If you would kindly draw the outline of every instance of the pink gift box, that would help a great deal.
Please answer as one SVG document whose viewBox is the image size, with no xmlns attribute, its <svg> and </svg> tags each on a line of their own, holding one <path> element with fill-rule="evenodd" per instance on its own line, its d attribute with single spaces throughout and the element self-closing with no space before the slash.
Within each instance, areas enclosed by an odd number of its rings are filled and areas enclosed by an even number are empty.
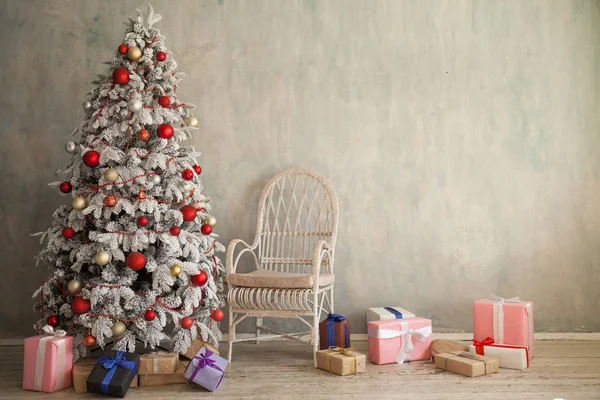
<svg viewBox="0 0 600 400">
<path fill-rule="evenodd" d="M 23 389 L 46 392 L 54 392 L 72 386 L 72 336 L 65 336 L 43 335 L 26 338 L 24 341 L 24 358 Z"/>
<path fill-rule="evenodd" d="M 489 337 L 493 338 L 496 344 L 503 344 L 528 347 L 529 359 L 534 358 L 534 340 L 533 303 L 530 301 L 522 301 L 517 298 L 509 299 L 496 298 L 498 299 L 484 299 L 473 302 L 473 332 L 475 340 L 482 341 Z"/>
<path fill-rule="evenodd" d="M 402 363 L 406 361 L 426 360 L 431 358 L 432 326 L 432 320 L 419 317 L 413 318 L 382 321 L 374 321 L 368 322 L 368 356 L 369 360 L 377 364 Z"/>
</svg>

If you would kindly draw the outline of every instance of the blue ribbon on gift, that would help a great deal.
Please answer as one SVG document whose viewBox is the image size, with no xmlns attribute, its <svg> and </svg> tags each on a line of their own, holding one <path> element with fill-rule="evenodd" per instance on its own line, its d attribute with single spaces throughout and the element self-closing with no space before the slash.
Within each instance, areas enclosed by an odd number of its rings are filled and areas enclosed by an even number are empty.
<svg viewBox="0 0 600 400">
<path fill-rule="evenodd" d="M 384 309 L 393 314 L 394 314 L 396 319 L 402 319 L 403 317 L 402 313 L 395 309 L 391 307 L 384 307 Z"/>
<path fill-rule="evenodd" d="M 198 363 L 195 368 L 193 373 L 190 377 L 190 381 L 194 381 L 194 379 L 201 369 L 208 367 L 210 367 L 222 372 L 225 372 L 216 364 L 216 360 L 210 358 L 214 353 L 208 349 L 204 348 L 205 352 L 197 355 L 191 360 L 198 360 Z M 216 386 L 217 387 L 219 386 L 222 380 L 224 375 L 222 374 L 220 379 Z"/>
<path fill-rule="evenodd" d="M 127 369 L 132 370 L 134 375 L 137 371 L 137 367 L 134 361 L 127 361 L 123 351 L 117 351 L 114 358 L 106 356 L 100 357 L 96 363 L 101 363 L 104 369 L 109 370 L 101 384 L 101 390 L 102 394 L 108 394 L 108 386 L 116 371 L 119 366 Z"/>
<path fill-rule="evenodd" d="M 348 327 L 344 316 L 337 314 L 329 314 L 326 320 L 327 324 L 326 326 L 327 332 L 327 347 L 335 346 L 335 337 L 334 335 L 335 331 L 334 324 L 337 322 L 343 322 L 345 329 L 345 348 L 349 347 L 349 336 Z"/>
</svg>

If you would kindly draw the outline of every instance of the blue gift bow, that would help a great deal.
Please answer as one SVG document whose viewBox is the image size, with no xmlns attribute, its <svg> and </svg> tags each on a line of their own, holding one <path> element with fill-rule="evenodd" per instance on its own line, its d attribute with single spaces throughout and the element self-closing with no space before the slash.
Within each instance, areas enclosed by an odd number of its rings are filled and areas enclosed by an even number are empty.
<svg viewBox="0 0 600 400">
<path fill-rule="evenodd" d="M 200 370 L 206 367 L 210 367 L 215 369 L 224 373 L 224 371 L 216 364 L 216 360 L 209 358 L 215 353 L 205 348 L 205 353 L 197 355 L 193 358 L 199 360 L 199 361 L 192 374 L 190 377 L 190 379 L 192 382 Z M 215 388 L 216 389 L 220 384 L 224 376 L 223 373 L 220 379 Z"/>
<path fill-rule="evenodd" d="M 102 394 L 108 394 L 108 386 L 116 371 L 119 366 L 127 369 L 132 370 L 134 375 L 137 371 L 137 367 L 134 361 L 127 361 L 123 351 L 117 351 L 114 358 L 106 356 L 100 357 L 96 363 L 101 363 L 104 369 L 109 370 L 101 384 L 101 390 Z"/>
<path fill-rule="evenodd" d="M 327 332 L 327 347 L 335 346 L 334 325 L 337 322 L 343 322 L 345 329 L 345 348 L 349 347 L 349 334 L 347 324 L 344 316 L 337 314 L 329 314 L 326 320 L 327 324 L 326 328 Z"/>
<path fill-rule="evenodd" d="M 391 307 L 384 307 L 384 309 L 394 314 L 396 319 L 402 319 L 403 317 L 402 313 L 395 309 Z"/>
</svg>

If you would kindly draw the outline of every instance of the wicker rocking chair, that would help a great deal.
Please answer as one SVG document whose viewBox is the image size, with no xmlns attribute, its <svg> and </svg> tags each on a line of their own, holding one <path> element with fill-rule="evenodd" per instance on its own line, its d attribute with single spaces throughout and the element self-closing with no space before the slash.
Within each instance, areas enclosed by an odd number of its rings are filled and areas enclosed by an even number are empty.
<svg viewBox="0 0 600 400">
<path fill-rule="evenodd" d="M 252 246 L 238 239 L 232 241 L 227 248 L 226 260 L 229 314 L 229 361 L 231 362 L 233 342 L 256 341 L 278 338 L 287 338 L 313 344 L 313 360 L 316 364 L 315 353 L 318 349 L 319 335 L 318 329 L 321 313 L 334 312 L 334 258 L 338 224 L 338 198 L 328 179 L 313 171 L 300 169 L 285 170 L 272 177 L 263 190 L 258 206 L 256 235 Z M 263 317 L 278 318 L 298 318 L 309 327 L 310 331 L 295 333 L 278 332 L 263 325 Z M 236 326 L 247 317 L 256 317 L 256 337 L 236 338 Z M 251 255 L 256 269 L 248 274 L 236 272 L 240 258 L 245 252 Z M 241 245 L 242 249 L 235 255 L 236 245 Z M 310 334 L 310 342 L 304 338 Z M 261 330 L 268 333 L 261 336 Z"/>
</svg>

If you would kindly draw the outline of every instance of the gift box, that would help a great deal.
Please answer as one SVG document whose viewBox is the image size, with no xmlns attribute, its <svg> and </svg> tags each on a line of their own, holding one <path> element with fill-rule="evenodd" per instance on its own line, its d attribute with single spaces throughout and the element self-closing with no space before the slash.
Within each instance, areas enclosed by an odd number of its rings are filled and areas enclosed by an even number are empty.
<svg viewBox="0 0 600 400">
<path fill-rule="evenodd" d="M 151 374 L 155 375 L 170 374 L 175 374 L 179 363 L 179 357 L 178 353 L 153 353 L 145 354 L 140 356 L 140 364 L 138 372 L 138 375 L 147 375 Z"/>
<path fill-rule="evenodd" d="M 382 321 L 374 321 L 368 322 L 368 359 L 376 364 L 403 363 L 407 361 L 425 360 L 431 358 L 432 326 L 431 320 L 419 317 L 414 318 Z"/>
<path fill-rule="evenodd" d="M 224 376 L 224 372 L 228 364 L 228 361 L 204 347 L 202 347 L 196 356 L 191 360 L 186 369 L 184 375 L 187 379 L 201 386 L 210 391 L 216 390 L 220 384 Z"/>
<path fill-rule="evenodd" d="M 506 299 L 495 297 L 497 298 L 480 300 L 473 302 L 473 335 L 475 340 L 482 341 L 489 337 L 493 339 L 496 344 L 502 344 L 527 347 L 530 360 L 534 357 L 534 335 L 533 304 L 529 301 L 522 301 L 518 298 Z"/>
<path fill-rule="evenodd" d="M 528 348 L 524 346 L 516 346 L 495 344 L 492 338 L 487 338 L 486 340 L 482 341 L 473 340 L 473 344 L 469 347 L 469 352 L 475 354 L 483 355 L 498 359 L 500 368 L 514 369 L 521 370 L 526 369 L 529 365 L 529 359 Z"/>
<path fill-rule="evenodd" d="M 325 370 L 341 376 L 362 373 L 366 372 L 366 356 L 350 348 L 331 347 L 331 348 L 324 350 L 320 350 L 316 352 L 317 369 L 318 368 Z"/>
<path fill-rule="evenodd" d="M 326 320 L 319 322 L 319 344 L 320 350 L 324 350 L 334 346 L 345 348 L 350 347 L 350 339 L 349 335 L 350 323 L 348 319 L 338 314 L 329 314 Z"/>
<path fill-rule="evenodd" d="M 87 380 L 87 392 L 92 393 L 96 393 L 118 397 L 124 397 L 126 394 L 132 382 L 136 377 L 140 362 L 140 356 L 137 354 L 118 351 L 106 350 L 101 357 L 98 358 Z"/>
<path fill-rule="evenodd" d="M 497 359 L 461 351 L 455 351 L 455 352 L 439 354 L 435 356 L 435 363 L 436 367 L 442 369 L 469 377 L 475 377 L 497 373 L 499 370 L 499 363 Z"/>
<path fill-rule="evenodd" d="M 181 384 L 189 382 L 184 375 L 186 368 L 190 361 L 188 360 L 183 360 L 178 362 L 177 368 L 175 373 L 170 375 L 166 374 L 162 374 L 156 375 L 152 374 L 139 376 L 139 384 L 141 387 L 154 386 L 174 384 Z"/>
<path fill-rule="evenodd" d="M 87 393 L 87 379 L 89 376 L 97 361 L 97 358 L 88 358 L 77 361 L 73 365 L 73 369 L 72 380 L 74 389 L 77 394 L 83 393 Z M 138 381 L 137 376 L 131 381 L 130 387 L 138 387 Z"/>
<path fill-rule="evenodd" d="M 46 326 L 42 329 L 49 335 L 43 335 L 26 338 L 24 341 L 24 358 L 23 381 L 23 389 L 46 392 L 51 393 L 72 386 L 72 336 L 66 336 L 66 332 L 61 330 L 54 331 L 52 327 Z"/>
<path fill-rule="evenodd" d="M 415 314 L 403 308 L 399 307 L 376 307 L 374 308 L 369 308 L 367 311 L 367 322 L 375 321 L 390 320 L 410 318 L 416 317 Z"/>
<path fill-rule="evenodd" d="M 190 360 L 194 358 L 198 353 L 202 347 L 206 348 L 215 354 L 220 355 L 219 350 L 210 344 L 199 339 L 195 339 L 191 341 L 191 345 L 187 350 L 182 356 Z"/>
</svg>

